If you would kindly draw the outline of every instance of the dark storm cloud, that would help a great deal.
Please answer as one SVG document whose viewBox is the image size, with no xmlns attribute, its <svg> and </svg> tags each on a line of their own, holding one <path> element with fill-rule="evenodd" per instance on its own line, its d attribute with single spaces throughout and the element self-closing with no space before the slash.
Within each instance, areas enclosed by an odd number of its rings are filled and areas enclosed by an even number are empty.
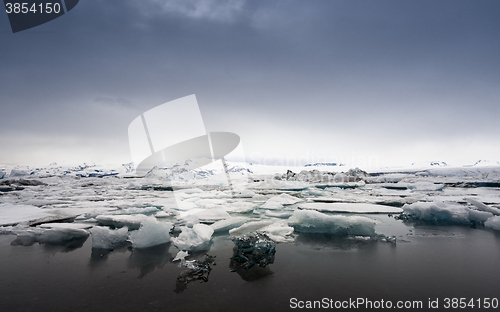
<svg viewBox="0 0 500 312">
<path fill-rule="evenodd" d="M 352 152 L 351 141 L 377 151 L 374 141 L 388 148 L 410 138 L 416 142 L 443 142 L 466 136 L 484 137 L 498 132 L 500 68 L 500 42 L 498 38 L 500 4 L 496 1 L 225 1 L 112 1 L 84 0 L 67 15 L 39 27 L 16 34 L 9 33 L 6 15 L 0 14 L 1 40 L 0 102 L 2 113 L 0 131 L 19 144 L 35 133 L 49 138 L 63 135 L 77 141 L 92 140 L 98 149 L 104 144 L 102 137 L 112 140 L 123 153 L 128 153 L 126 128 L 131 120 L 144 111 L 169 100 L 196 93 L 208 129 L 235 131 L 243 137 L 246 150 L 263 152 L 277 143 L 265 131 L 271 128 L 280 140 L 299 145 L 294 152 L 315 148 L 320 153 L 338 153 L 342 148 Z M 339 136 L 344 137 L 343 145 L 331 151 L 317 144 Z M 298 144 L 291 134 L 304 137 Z M 0 160 L 11 156 L 2 151 Z"/>
</svg>

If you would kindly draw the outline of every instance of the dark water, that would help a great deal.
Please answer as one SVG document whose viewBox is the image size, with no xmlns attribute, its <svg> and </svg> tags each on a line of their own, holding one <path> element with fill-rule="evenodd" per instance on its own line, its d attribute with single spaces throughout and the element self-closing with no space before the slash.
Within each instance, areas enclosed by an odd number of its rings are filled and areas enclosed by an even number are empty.
<svg viewBox="0 0 500 312">
<path fill-rule="evenodd" d="M 307 300 L 321 300 L 327 298 L 342 300 L 365 298 L 372 300 L 417 300 L 423 302 L 424 309 L 404 309 L 404 311 L 425 311 L 429 300 L 439 299 L 440 308 L 433 311 L 443 311 L 444 298 L 500 298 L 500 235 L 487 230 L 450 226 L 433 226 L 412 228 L 412 234 L 396 244 L 349 239 L 333 238 L 321 235 L 300 235 L 294 243 L 278 244 L 274 263 L 264 269 L 257 268 L 237 273 L 231 272 L 229 266 L 234 244 L 225 237 L 216 237 L 209 254 L 218 256 L 207 283 L 191 282 L 183 292 L 175 292 L 177 276 L 182 269 L 171 261 L 177 250 L 170 244 L 149 249 L 132 251 L 126 247 L 107 253 L 103 251 L 92 251 L 90 238 L 79 248 L 47 245 L 11 246 L 14 236 L 0 236 L 0 306 L 2 311 L 236 311 L 290 311 L 290 299 Z M 500 309 L 479 310 L 477 306 L 473 309 L 460 309 L 454 311 L 492 311 Z M 354 311 L 367 310 L 360 307 Z"/>
</svg>

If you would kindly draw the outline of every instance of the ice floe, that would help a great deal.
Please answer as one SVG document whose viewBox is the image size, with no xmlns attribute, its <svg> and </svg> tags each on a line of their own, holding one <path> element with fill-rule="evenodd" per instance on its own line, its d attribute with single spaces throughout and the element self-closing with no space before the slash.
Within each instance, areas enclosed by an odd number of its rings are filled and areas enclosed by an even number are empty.
<svg viewBox="0 0 500 312">
<path fill-rule="evenodd" d="M 145 248 L 170 242 L 170 236 L 169 232 L 173 225 L 169 222 L 161 222 L 157 221 L 155 217 L 147 217 L 143 220 L 139 230 L 130 232 L 129 238 L 134 248 Z"/>
<path fill-rule="evenodd" d="M 388 206 L 375 204 L 359 203 L 305 203 L 303 204 L 299 204 L 299 208 L 304 209 L 314 210 L 322 212 L 347 213 L 374 214 L 394 214 L 403 212 L 403 209 L 395 207 Z"/>
<path fill-rule="evenodd" d="M 329 215 L 313 210 L 296 210 L 288 220 L 288 224 L 293 227 L 296 232 L 303 233 L 319 233 L 330 234 L 338 236 L 371 236 L 375 235 L 375 226 L 378 221 L 362 216 L 351 216 Z"/>
<path fill-rule="evenodd" d="M 106 227 L 96 226 L 89 230 L 92 237 L 92 248 L 101 249 L 106 249 L 111 250 L 120 245 L 126 242 L 128 238 L 128 227 L 121 227 L 123 228 L 113 230 Z"/>
<path fill-rule="evenodd" d="M 171 239 L 172 243 L 180 250 L 189 251 L 201 250 L 205 250 L 209 249 L 212 236 L 214 232 L 213 228 L 207 225 L 201 224 L 195 224 L 192 228 L 186 227 L 182 227 L 180 235 Z"/>
</svg>

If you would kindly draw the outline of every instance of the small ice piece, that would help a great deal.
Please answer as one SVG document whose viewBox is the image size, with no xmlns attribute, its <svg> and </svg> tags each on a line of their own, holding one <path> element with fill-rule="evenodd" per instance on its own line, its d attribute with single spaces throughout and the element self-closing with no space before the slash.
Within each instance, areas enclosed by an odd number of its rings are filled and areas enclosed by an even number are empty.
<svg viewBox="0 0 500 312">
<path fill-rule="evenodd" d="M 139 229 L 142 223 L 150 217 L 140 214 L 135 215 L 99 215 L 95 218 L 101 226 L 102 225 L 109 226 L 118 228 L 126 226 L 131 230 L 135 230 Z"/>
<path fill-rule="evenodd" d="M 233 236 L 238 236 L 259 230 L 273 223 L 273 221 L 271 220 L 258 220 L 260 221 L 256 221 L 248 222 L 240 226 L 240 227 L 229 230 L 229 234 Z"/>
<path fill-rule="evenodd" d="M 187 251 L 181 251 L 183 250 L 179 251 L 175 257 L 172 261 L 181 261 L 181 263 L 184 259 L 185 261 L 185 257 L 189 256 L 189 252 Z"/>
<path fill-rule="evenodd" d="M 236 213 L 249 213 L 253 211 L 257 206 L 257 204 L 250 202 L 234 202 L 226 204 L 226 210 L 227 212 Z"/>
<path fill-rule="evenodd" d="M 172 213 L 173 212 L 167 213 L 167 212 L 162 210 L 162 211 L 157 212 L 154 216 L 157 218 L 166 218 L 171 217 L 177 215 Z"/>
<path fill-rule="evenodd" d="M 119 228 L 121 229 L 112 230 L 106 227 L 96 226 L 89 230 L 92 237 L 92 248 L 113 250 L 117 246 L 124 243 L 128 237 L 128 227 Z"/>
<path fill-rule="evenodd" d="M 161 222 L 157 221 L 155 217 L 148 217 L 143 221 L 139 230 L 131 232 L 129 235 L 129 238 L 134 248 L 145 248 L 162 244 L 170 242 L 170 236 L 169 232 L 172 227 L 172 223 L 166 222 Z"/>
<path fill-rule="evenodd" d="M 289 236 L 294 232 L 294 228 L 289 226 L 286 221 L 282 221 L 276 222 L 269 225 L 265 227 L 260 229 L 259 232 L 266 233 L 273 241 L 278 242 L 286 242 L 293 241 L 293 238 Z"/>
<path fill-rule="evenodd" d="M 407 188 L 414 191 L 442 191 L 444 187 L 444 184 L 437 184 L 426 182 L 416 182 L 412 183 L 407 183 Z"/>
<path fill-rule="evenodd" d="M 252 198 L 255 194 L 256 193 L 252 191 L 247 189 L 242 189 L 244 190 L 238 190 L 234 192 L 233 197 L 236 198 Z"/>
<path fill-rule="evenodd" d="M 285 193 L 279 195 L 271 197 L 269 200 L 267 200 L 265 204 L 260 207 L 263 209 L 281 209 L 286 205 L 290 205 L 303 201 L 303 200 Z"/>
<path fill-rule="evenodd" d="M 195 213 L 194 214 L 199 220 L 200 222 L 211 223 L 221 220 L 229 218 L 231 216 L 222 208 L 214 208 L 212 209 L 205 209 Z"/>
<path fill-rule="evenodd" d="M 475 206 L 478 210 L 488 212 L 494 214 L 492 215 L 500 216 L 500 209 L 488 206 L 481 202 L 475 199 L 471 198 L 465 198 L 466 201 L 471 204 Z"/>
<path fill-rule="evenodd" d="M 343 236 L 375 236 L 375 226 L 378 221 L 362 216 L 345 216 L 335 215 L 331 216 L 312 210 L 296 210 L 292 216 L 288 220 L 288 224 L 293 227 L 296 232 L 309 233 L 322 233 Z"/>
<path fill-rule="evenodd" d="M 192 228 L 182 227 L 179 236 L 171 239 L 172 243 L 180 250 L 190 251 L 199 250 L 205 250 L 209 248 L 211 240 L 214 230 L 210 226 L 203 224 L 195 224 Z"/>
<path fill-rule="evenodd" d="M 45 230 L 38 235 L 38 240 L 40 243 L 59 244 L 72 240 L 85 238 L 89 236 L 89 232 L 85 230 L 81 229 L 63 228 L 56 229 L 51 229 Z"/>
<path fill-rule="evenodd" d="M 289 218 L 293 213 L 293 211 L 291 210 L 284 211 L 266 210 L 265 213 L 265 215 L 270 217 L 277 218 Z"/>
<path fill-rule="evenodd" d="M 500 231 L 500 216 L 495 216 L 490 218 L 484 223 L 485 227 L 486 227 L 490 228 L 494 230 Z"/>
<path fill-rule="evenodd" d="M 226 232 L 236 227 L 238 227 L 242 225 L 248 219 L 245 217 L 231 217 L 226 219 L 218 221 L 210 225 L 211 228 L 214 229 L 214 232 Z"/>
<path fill-rule="evenodd" d="M 41 228 L 51 228 L 60 229 L 64 228 L 77 229 L 88 229 L 92 228 L 92 225 L 87 223 L 45 223 L 40 225 Z"/>
<path fill-rule="evenodd" d="M 403 209 L 395 207 L 375 204 L 363 203 L 322 203 L 317 202 L 313 203 L 308 203 L 300 204 L 299 208 L 303 209 L 314 210 L 322 212 L 348 213 L 379 214 L 399 213 L 403 212 Z"/>
</svg>

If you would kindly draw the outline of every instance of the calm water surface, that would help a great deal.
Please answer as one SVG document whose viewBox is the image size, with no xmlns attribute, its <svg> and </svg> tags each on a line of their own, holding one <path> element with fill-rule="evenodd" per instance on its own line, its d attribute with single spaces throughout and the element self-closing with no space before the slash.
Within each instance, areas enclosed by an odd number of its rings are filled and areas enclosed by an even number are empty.
<svg viewBox="0 0 500 312">
<path fill-rule="evenodd" d="M 350 239 L 333 238 L 322 235 L 299 235 L 294 243 L 278 244 L 274 265 L 240 272 L 231 272 L 229 267 L 234 245 L 226 236 L 215 237 L 209 254 L 218 256 L 207 283 L 191 282 L 183 290 L 176 286 L 176 278 L 182 269 L 171 261 L 177 250 L 173 246 L 165 245 L 143 250 L 130 250 L 127 246 L 111 252 L 92 250 L 90 237 L 80 248 L 48 245 L 10 246 L 16 236 L 0 235 L 0 305 L 3 311 L 256 311 L 290 311 L 290 299 L 307 300 L 365 298 L 372 300 L 422 300 L 425 308 L 428 300 L 439 298 L 441 305 L 444 298 L 500 298 L 500 235 L 491 231 L 452 226 L 419 226 L 411 229 L 411 234 L 396 244 Z M 487 311 L 486 309 L 461 309 L 455 311 Z M 405 309 L 404 311 L 424 311 L 429 309 Z M 367 309 L 350 309 L 360 312 Z"/>
</svg>

